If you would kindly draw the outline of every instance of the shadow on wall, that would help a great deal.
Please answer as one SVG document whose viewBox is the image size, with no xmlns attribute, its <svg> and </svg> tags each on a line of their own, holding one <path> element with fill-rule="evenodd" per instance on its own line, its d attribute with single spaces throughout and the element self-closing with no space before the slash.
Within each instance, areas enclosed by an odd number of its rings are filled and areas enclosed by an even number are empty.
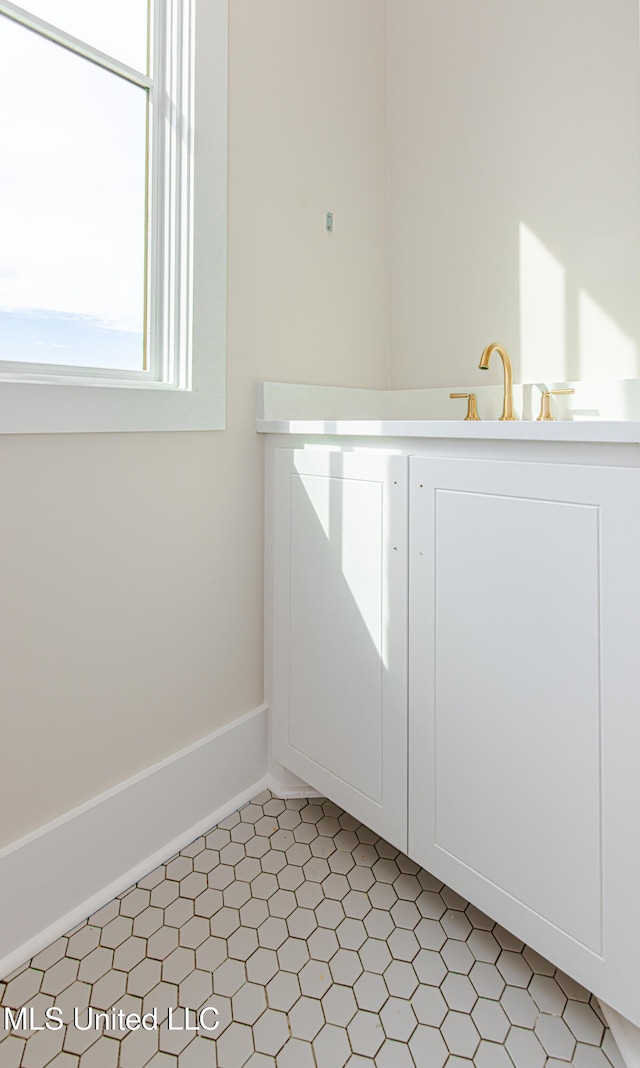
<svg viewBox="0 0 640 1068">
<path fill-rule="evenodd" d="M 508 161 L 500 182 L 505 212 L 503 234 L 511 230 L 510 249 L 517 233 L 517 260 L 508 257 L 518 285 L 520 361 L 519 376 L 522 381 L 569 381 L 634 378 L 640 375 L 639 348 L 640 334 L 640 69 L 638 4 L 625 1 L 584 5 L 571 0 L 542 0 L 536 5 L 504 5 L 497 0 L 491 0 L 474 15 L 475 26 L 488 47 L 480 64 L 494 63 L 487 95 L 478 102 L 485 124 L 484 134 Z M 497 78 L 506 77 L 498 102 L 493 95 Z M 493 121 L 491 101 L 496 105 L 498 121 Z"/>
<path fill-rule="evenodd" d="M 567 276 L 567 270 L 527 225 L 521 221 L 519 228 L 520 377 L 525 382 L 541 379 L 555 382 L 597 379 L 603 377 L 603 365 L 606 361 L 607 376 L 623 379 L 639 377 L 638 344 L 601 306 L 587 290 Z"/>
<path fill-rule="evenodd" d="M 513 359 L 514 381 L 553 382 L 640 377 L 640 31 L 637 1 L 538 0 L 534 3 L 509 3 L 504 0 L 400 1 L 390 7 L 389 38 L 390 180 L 390 263 L 392 382 L 396 388 L 466 385 L 484 346 L 494 340 L 506 345 Z M 500 380 L 497 368 L 486 381 Z"/>
</svg>

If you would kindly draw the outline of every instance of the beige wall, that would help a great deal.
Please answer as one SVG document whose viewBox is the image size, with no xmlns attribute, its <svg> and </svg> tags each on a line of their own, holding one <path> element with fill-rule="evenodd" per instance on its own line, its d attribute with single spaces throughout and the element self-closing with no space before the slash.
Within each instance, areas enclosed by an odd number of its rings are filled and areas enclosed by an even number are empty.
<svg viewBox="0 0 640 1068">
<path fill-rule="evenodd" d="M 386 75 L 385 0 L 230 0 L 230 186 L 228 430 L 224 433 L 26 436 L 0 438 L 0 625 L 1 699 L 0 847 L 252 708 L 262 701 L 262 442 L 254 433 L 255 382 L 264 379 L 385 387 L 387 368 L 385 229 Z M 323 228 L 325 210 L 334 211 L 335 231 L 330 237 Z"/>
<path fill-rule="evenodd" d="M 475 365 L 488 340 L 500 340 L 512 350 L 517 377 L 535 381 L 640 375 L 640 98 L 636 0 L 482 0 L 390 0 L 376 0 L 230 0 L 230 192 L 228 430 L 222 433 L 0 437 L 0 695 L 0 847 L 254 707 L 262 701 L 262 443 L 254 433 L 255 382 L 262 379 L 375 387 L 407 387 L 499 381 L 498 367 L 481 380 Z M 387 164 L 389 169 L 390 364 L 387 341 Z M 323 232 L 325 211 L 334 212 L 334 234 Z"/>
<path fill-rule="evenodd" d="M 481 349 L 492 340 L 501 341 L 512 353 L 517 378 L 527 381 L 636 377 L 640 374 L 640 115 L 637 0 L 456 0 L 393 0 L 389 5 L 390 255 L 391 384 L 397 388 L 499 381 L 499 367 L 483 378 L 476 369 Z"/>
</svg>

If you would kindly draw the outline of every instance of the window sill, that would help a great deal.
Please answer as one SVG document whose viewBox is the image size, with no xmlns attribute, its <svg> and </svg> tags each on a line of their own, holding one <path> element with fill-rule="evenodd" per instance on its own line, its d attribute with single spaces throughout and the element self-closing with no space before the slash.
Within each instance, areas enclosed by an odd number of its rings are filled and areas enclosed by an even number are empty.
<svg viewBox="0 0 640 1068">
<path fill-rule="evenodd" d="M 163 387 L 141 388 L 137 387 L 0 382 L 0 433 L 5 434 L 220 430 L 225 428 L 225 392 L 223 379 L 220 389 L 184 390 Z"/>
</svg>

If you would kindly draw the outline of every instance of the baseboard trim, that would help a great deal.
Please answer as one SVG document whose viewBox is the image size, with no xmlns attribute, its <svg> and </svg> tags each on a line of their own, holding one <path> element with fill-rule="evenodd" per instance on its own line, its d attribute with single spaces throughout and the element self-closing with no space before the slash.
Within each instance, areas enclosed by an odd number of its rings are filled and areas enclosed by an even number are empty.
<svg viewBox="0 0 640 1068">
<path fill-rule="evenodd" d="M 100 795 L 0 851 L 0 882 L 3 906 L 0 915 L 0 979 L 12 971 L 242 805 L 267 786 L 267 706 L 263 705 L 188 747 Z"/>
</svg>

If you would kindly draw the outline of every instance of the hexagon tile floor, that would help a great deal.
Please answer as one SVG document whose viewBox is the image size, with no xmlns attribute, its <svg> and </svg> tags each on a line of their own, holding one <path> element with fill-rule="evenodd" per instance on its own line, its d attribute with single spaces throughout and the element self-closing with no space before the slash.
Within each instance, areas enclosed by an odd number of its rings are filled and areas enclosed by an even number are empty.
<svg viewBox="0 0 640 1068">
<path fill-rule="evenodd" d="M 560 1068 L 568 1063 L 584 1068 L 624 1068 L 610 1033 L 603 1024 L 597 1002 L 587 991 L 332 803 L 316 799 L 284 802 L 265 792 L 0 983 L 0 1022 L 5 1021 L 4 1007 L 34 1006 L 36 1023 L 51 1004 L 59 1008 L 66 1025 L 58 1030 L 0 1030 L 0 1068 L 344 1068 L 465 1068 Z M 80 1029 L 70 1022 L 77 1007 L 80 1025 L 89 1023 L 88 1006 L 96 1011 L 157 1012 L 158 1028 L 132 1030 Z M 220 1026 L 207 1036 L 182 1029 L 185 1008 L 195 1009 L 215 1006 Z M 168 1027 L 169 1008 L 173 1009 L 173 1030 Z"/>
</svg>

